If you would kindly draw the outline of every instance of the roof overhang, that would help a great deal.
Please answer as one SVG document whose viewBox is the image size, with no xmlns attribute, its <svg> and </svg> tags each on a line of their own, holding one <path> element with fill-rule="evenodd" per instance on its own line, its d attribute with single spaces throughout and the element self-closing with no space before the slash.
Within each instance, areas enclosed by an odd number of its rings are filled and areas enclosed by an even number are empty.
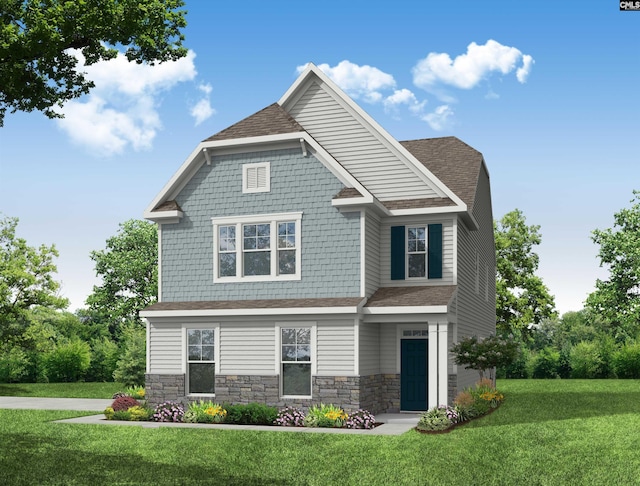
<svg viewBox="0 0 640 486">
<path fill-rule="evenodd" d="M 207 309 L 140 311 L 140 317 L 147 318 L 188 317 L 222 317 L 245 316 L 267 316 L 290 315 L 324 315 L 347 314 L 356 314 L 360 313 L 361 306 L 346 306 L 344 307 L 306 307 L 272 308 L 254 308 L 232 309 Z"/>
</svg>

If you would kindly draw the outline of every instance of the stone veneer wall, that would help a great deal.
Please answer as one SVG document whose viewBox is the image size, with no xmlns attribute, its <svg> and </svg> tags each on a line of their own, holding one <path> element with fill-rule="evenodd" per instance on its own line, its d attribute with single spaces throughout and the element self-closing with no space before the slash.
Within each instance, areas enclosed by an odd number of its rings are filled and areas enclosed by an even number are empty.
<svg viewBox="0 0 640 486">
<path fill-rule="evenodd" d="M 304 409 L 321 403 L 341 406 L 348 414 L 360 408 L 366 409 L 373 413 L 398 412 L 400 405 L 400 378 L 398 374 L 359 376 L 313 376 L 312 381 L 312 389 L 313 399 L 281 399 L 279 389 L 279 377 L 272 375 L 216 375 L 216 402 L 240 403 L 259 402 L 279 407 L 292 406 Z M 185 402 L 185 376 L 169 374 L 146 374 L 146 390 L 148 403 L 153 406 L 168 400 Z"/>
<path fill-rule="evenodd" d="M 150 406 L 154 407 L 165 401 L 183 401 L 185 394 L 185 374 L 145 374 L 145 389 L 147 402 Z"/>
<path fill-rule="evenodd" d="M 360 377 L 360 384 L 361 407 L 369 411 L 374 414 L 385 413 L 398 413 L 400 410 L 400 374 L 377 374 Z"/>
<path fill-rule="evenodd" d="M 457 374 L 449 374 L 448 377 L 448 401 L 450 405 L 452 404 L 458 392 L 457 387 Z"/>
</svg>

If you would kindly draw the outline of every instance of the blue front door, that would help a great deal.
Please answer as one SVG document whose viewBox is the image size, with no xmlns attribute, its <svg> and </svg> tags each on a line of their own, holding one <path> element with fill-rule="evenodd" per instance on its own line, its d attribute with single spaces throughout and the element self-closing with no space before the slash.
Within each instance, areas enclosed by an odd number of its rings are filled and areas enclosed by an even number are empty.
<svg viewBox="0 0 640 486">
<path fill-rule="evenodd" d="M 406 411 L 422 411 L 427 410 L 427 339 L 401 339 L 401 410 Z"/>
</svg>

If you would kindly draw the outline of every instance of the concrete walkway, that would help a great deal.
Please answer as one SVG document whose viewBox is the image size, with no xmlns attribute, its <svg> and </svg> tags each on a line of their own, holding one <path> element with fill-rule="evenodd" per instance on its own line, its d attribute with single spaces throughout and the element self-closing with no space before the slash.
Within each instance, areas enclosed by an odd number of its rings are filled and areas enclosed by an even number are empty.
<svg viewBox="0 0 640 486">
<path fill-rule="evenodd" d="M 73 418 L 56 421 L 61 423 L 133 426 L 148 428 L 169 427 L 196 428 L 205 428 L 227 430 L 259 430 L 275 432 L 314 433 L 345 434 L 380 435 L 400 435 L 412 429 L 417 425 L 420 415 L 412 413 L 394 414 L 382 414 L 376 415 L 376 421 L 383 424 L 370 430 L 361 430 L 318 428 L 281 427 L 265 426 L 252 426 L 221 424 L 161 423 L 155 422 L 133 422 L 106 420 L 103 414 Z M 68 410 L 85 411 L 96 411 L 101 412 L 113 402 L 109 399 L 49 398 L 19 397 L 0 397 L 0 408 L 15 409 Z"/>
</svg>

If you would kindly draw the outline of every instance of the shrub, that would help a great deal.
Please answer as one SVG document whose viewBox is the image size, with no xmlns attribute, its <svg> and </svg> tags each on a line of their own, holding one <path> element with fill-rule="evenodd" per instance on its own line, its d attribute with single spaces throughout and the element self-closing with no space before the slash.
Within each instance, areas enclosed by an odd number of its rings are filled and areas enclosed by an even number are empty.
<svg viewBox="0 0 640 486">
<path fill-rule="evenodd" d="M 158 422 L 182 422 L 184 417 L 185 411 L 183 405 L 175 402 L 168 401 L 164 402 L 157 406 L 152 416 L 152 420 Z"/>
<path fill-rule="evenodd" d="M 132 407 L 140 405 L 138 401 L 133 398 L 129 396 L 120 396 L 113 401 L 111 408 L 116 412 L 121 411 L 125 411 Z"/>
<path fill-rule="evenodd" d="M 521 348 L 521 350 L 512 363 L 497 370 L 497 374 L 498 378 L 509 378 L 522 379 L 531 378 L 533 371 L 533 357 L 531 351 L 525 348 Z"/>
<path fill-rule="evenodd" d="M 107 407 L 104 412 L 104 414 L 107 420 L 112 420 L 114 416 L 115 412 L 112 407 Z"/>
<path fill-rule="evenodd" d="M 145 381 L 146 361 L 146 337 L 145 330 L 141 328 L 130 326 L 123 331 L 123 345 L 121 354 L 112 377 L 117 381 L 129 386 L 143 385 Z"/>
<path fill-rule="evenodd" d="M 90 365 L 91 360 L 91 356 L 89 344 L 78 339 L 74 339 L 66 343 L 58 344 L 50 352 L 45 355 L 45 364 L 46 374 L 50 382 L 72 382 L 77 381 L 84 376 Z"/>
<path fill-rule="evenodd" d="M 305 414 L 300 410 L 294 407 L 288 407 L 290 406 L 280 409 L 274 422 L 275 425 L 283 426 L 298 427 L 303 427 L 304 425 Z"/>
<path fill-rule="evenodd" d="M 375 416 L 367 410 L 359 409 L 357 411 L 349 415 L 347 419 L 345 424 L 346 428 L 353 429 L 371 429 L 375 427 Z"/>
<path fill-rule="evenodd" d="M 595 342 L 588 342 L 582 341 L 574 346 L 570 351 L 571 375 L 572 378 L 593 378 L 597 377 L 602 366 L 602 361 L 598 349 L 598 344 Z"/>
<path fill-rule="evenodd" d="M 113 394 L 112 399 L 116 400 L 115 399 L 120 397 L 131 396 L 127 393 L 123 392 L 120 392 L 120 391 Z"/>
<path fill-rule="evenodd" d="M 149 420 L 153 412 L 149 409 L 145 407 L 141 406 L 133 406 L 126 411 L 131 415 L 129 420 L 136 421 L 145 421 Z"/>
<path fill-rule="evenodd" d="M 433 408 L 422 414 L 417 425 L 418 430 L 425 431 L 441 431 L 449 429 L 453 423 L 449 417 L 448 412 L 451 409 L 447 406 L 441 405 L 441 406 Z"/>
<path fill-rule="evenodd" d="M 227 410 L 219 405 L 214 403 L 211 401 L 205 401 L 201 400 L 197 402 L 190 403 L 187 412 L 185 412 L 185 421 L 201 423 L 220 423 L 224 421 L 227 416 Z"/>
<path fill-rule="evenodd" d="M 116 368 L 119 352 L 117 344 L 105 337 L 98 339 L 91 340 L 91 361 L 90 366 L 87 372 L 86 379 L 90 381 L 112 381 L 114 372 Z"/>
<path fill-rule="evenodd" d="M 467 337 L 452 346 L 451 351 L 454 355 L 455 363 L 459 365 L 465 365 L 465 369 L 474 369 L 478 371 L 483 378 L 485 370 L 489 370 L 489 376 L 494 379 L 493 372 L 494 369 L 509 366 L 517 357 L 520 350 L 520 345 L 510 336 L 507 340 L 494 335 L 491 335 L 483 338 L 479 338 L 475 336 Z"/>
<path fill-rule="evenodd" d="M 29 359 L 26 353 L 19 347 L 13 347 L 0 354 L 0 382 L 8 383 L 15 382 L 21 382 L 29 373 Z"/>
<path fill-rule="evenodd" d="M 254 403 L 233 405 L 225 404 L 227 411 L 227 416 L 225 422 L 234 424 L 251 425 L 272 425 L 278 416 L 278 408 L 255 402 Z"/>
<path fill-rule="evenodd" d="M 617 351 L 613 353 L 612 362 L 615 373 L 619 378 L 640 378 L 640 343 L 627 343 L 620 347 Z"/>
<path fill-rule="evenodd" d="M 346 413 L 340 408 L 336 407 L 332 404 L 328 405 L 321 404 L 320 406 L 314 406 L 310 408 L 304 420 L 304 425 L 307 427 L 343 427 L 348 417 Z"/>
<path fill-rule="evenodd" d="M 126 421 L 131 421 L 131 413 L 127 410 L 121 410 L 119 411 L 114 411 L 113 418 L 112 417 L 113 420 Z"/>
<path fill-rule="evenodd" d="M 560 352 L 550 347 L 544 347 L 534 359 L 533 374 L 533 378 L 559 378 L 560 358 Z"/>
<path fill-rule="evenodd" d="M 145 388 L 142 386 L 131 386 L 126 389 L 126 394 L 134 398 L 139 400 L 143 400 L 145 397 L 146 391 L 145 393 Z"/>
</svg>

